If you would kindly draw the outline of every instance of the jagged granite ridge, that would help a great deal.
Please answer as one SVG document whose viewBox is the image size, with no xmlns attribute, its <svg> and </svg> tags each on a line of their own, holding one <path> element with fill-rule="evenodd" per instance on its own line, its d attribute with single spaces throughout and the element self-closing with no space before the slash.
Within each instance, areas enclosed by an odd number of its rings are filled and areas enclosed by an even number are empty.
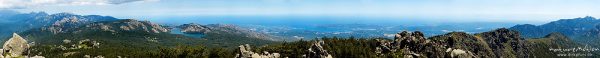
<svg viewBox="0 0 600 58">
<path fill-rule="evenodd" d="M 410 57 L 408 58 L 417 57 L 430 57 L 439 58 L 450 57 L 454 58 L 456 57 L 460 58 L 464 57 L 469 58 L 473 57 L 476 58 L 498 58 L 496 57 L 505 58 L 513 58 L 517 57 L 519 58 L 526 57 L 530 57 L 528 49 L 524 40 L 520 37 L 518 32 L 506 29 L 507 28 L 501 28 L 491 31 L 487 32 L 479 33 L 472 35 L 462 32 L 453 32 L 443 35 L 434 36 L 427 39 L 423 38 L 423 34 L 417 31 L 411 32 L 404 31 L 397 34 L 393 42 L 380 41 L 377 48 L 376 52 L 385 54 L 387 52 L 392 52 L 396 50 L 400 50 L 403 51 L 404 57 Z"/>
</svg>

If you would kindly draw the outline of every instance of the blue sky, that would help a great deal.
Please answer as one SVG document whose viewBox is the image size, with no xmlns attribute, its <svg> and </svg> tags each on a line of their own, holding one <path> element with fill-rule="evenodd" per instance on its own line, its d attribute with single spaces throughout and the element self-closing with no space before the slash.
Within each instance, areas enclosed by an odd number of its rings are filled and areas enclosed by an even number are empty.
<svg viewBox="0 0 600 58">
<path fill-rule="evenodd" d="M 43 11 L 50 13 L 65 12 L 88 15 L 89 14 L 108 15 L 123 18 L 158 17 L 175 17 L 198 16 L 325 16 L 348 17 L 375 17 L 396 18 L 399 20 L 410 20 L 416 18 L 420 20 L 450 21 L 501 22 L 546 22 L 561 19 L 589 16 L 600 17 L 600 0 L 2 0 L 0 3 L 0 9 L 10 9 L 17 10 L 22 12 Z"/>
</svg>

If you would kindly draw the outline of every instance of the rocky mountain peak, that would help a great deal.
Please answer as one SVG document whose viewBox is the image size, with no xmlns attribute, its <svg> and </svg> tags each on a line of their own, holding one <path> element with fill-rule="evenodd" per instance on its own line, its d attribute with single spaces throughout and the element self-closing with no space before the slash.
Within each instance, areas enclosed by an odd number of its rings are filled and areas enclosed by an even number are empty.
<svg viewBox="0 0 600 58">
<path fill-rule="evenodd" d="M 579 19 L 585 19 L 592 20 L 596 20 L 596 18 L 591 16 L 586 16 L 582 18 Z"/>
<path fill-rule="evenodd" d="M 424 35 L 423 33 L 419 31 L 411 32 L 406 31 L 402 31 L 402 32 L 397 33 L 394 38 L 395 40 L 399 41 L 403 40 L 414 41 L 424 41 L 425 39 Z"/>
<path fill-rule="evenodd" d="M 512 30 L 511 30 L 504 28 L 499 28 L 501 29 L 492 30 L 494 31 L 480 33 L 480 35 L 484 36 L 485 37 L 489 37 L 493 39 L 485 39 L 488 40 L 494 40 L 498 39 L 503 41 L 510 40 L 521 40 L 521 38 L 519 34 L 519 32 Z"/>
<path fill-rule="evenodd" d="M 482 36 L 480 37 L 485 37 L 488 42 L 505 43 L 509 41 L 515 41 L 524 40 L 520 37 L 519 32 L 512 30 L 511 30 L 504 28 L 499 28 L 501 29 L 497 29 L 492 31 L 480 33 L 478 35 Z"/>
<path fill-rule="evenodd" d="M 403 31 L 398 33 L 397 33 L 394 38 L 394 42 L 396 42 L 392 44 L 395 45 L 400 45 L 400 46 L 396 48 L 412 48 L 416 46 L 412 46 L 410 45 L 415 45 L 420 43 L 424 43 L 426 40 L 422 32 L 418 31 L 411 32 L 407 31 Z"/>
<path fill-rule="evenodd" d="M 377 42 L 378 47 L 376 47 L 376 53 L 384 54 L 394 52 L 399 50 L 403 51 L 406 55 L 405 56 L 410 58 L 411 57 L 416 57 L 425 56 L 421 54 L 424 50 L 425 46 L 426 48 L 425 44 L 427 44 L 429 40 L 425 39 L 424 35 L 422 32 L 418 31 L 411 32 L 407 31 L 403 31 L 396 34 L 393 41 L 391 42 L 390 42 L 383 40 L 378 40 L 378 44 Z"/>
</svg>

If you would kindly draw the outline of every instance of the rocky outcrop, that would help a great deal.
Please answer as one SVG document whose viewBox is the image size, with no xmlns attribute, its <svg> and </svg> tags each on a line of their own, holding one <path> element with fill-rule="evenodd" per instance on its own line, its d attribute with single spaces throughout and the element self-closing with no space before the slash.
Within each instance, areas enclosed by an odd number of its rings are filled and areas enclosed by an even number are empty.
<svg viewBox="0 0 600 58">
<path fill-rule="evenodd" d="M 19 56 L 26 55 L 27 49 L 29 49 L 29 46 L 26 40 L 17 34 L 15 33 L 13 33 L 13 37 L 9 39 L 9 40 L 5 42 L 3 46 L 3 50 L 2 54 L 9 54 L 11 56 Z"/>
<path fill-rule="evenodd" d="M 450 33 L 442 35 L 430 37 L 432 44 L 433 47 L 436 47 L 436 52 L 441 51 L 439 50 L 444 51 L 440 49 L 445 49 L 445 51 L 448 51 L 447 49 L 458 50 L 460 50 L 468 52 L 472 52 L 473 56 L 478 57 L 484 58 L 488 57 L 494 57 L 494 55 L 491 49 L 489 48 L 488 47 L 486 42 L 483 38 L 465 33 L 463 32 L 450 32 Z M 432 54 L 432 56 L 435 55 L 441 56 L 448 55 L 452 55 L 452 53 L 448 53 L 444 54 Z M 430 53 L 436 53 L 434 52 L 427 52 Z M 450 56 L 444 56 L 447 57 L 452 57 Z"/>
<path fill-rule="evenodd" d="M 3 46 L 3 49 L 0 49 L 3 52 L 0 52 L 0 58 L 6 58 L 23 57 L 27 57 L 30 45 L 28 44 L 27 40 L 24 39 L 24 38 L 19 35 L 15 33 L 13 33 L 13 37 L 6 41 Z M 45 58 L 42 56 L 36 56 L 38 55 L 31 57 L 32 58 Z"/>
<path fill-rule="evenodd" d="M 402 49 L 407 48 L 409 50 L 414 51 L 412 52 L 408 52 L 410 53 L 423 51 L 421 49 L 425 48 L 424 46 L 426 42 L 424 35 L 420 31 L 416 31 L 411 33 L 406 31 L 402 31 L 404 32 L 396 33 L 398 34 L 394 37 L 395 39 L 393 43 L 391 44 L 396 45 L 397 45 L 397 47 Z"/>
<path fill-rule="evenodd" d="M 322 44 L 324 44 L 324 41 L 318 41 L 316 42 L 312 45 L 311 46 L 308 50 L 309 52 L 307 56 L 309 58 L 333 58 L 332 55 L 329 54 L 327 50 L 323 49 Z"/>
<path fill-rule="evenodd" d="M 424 34 L 418 31 L 413 32 L 403 31 L 396 34 L 393 41 L 392 42 L 388 42 L 384 40 L 377 40 L 378 42 L 377 44 L 380 46 L 376 47 L 376 52 L 382 54 L 384 54 L 401 50 L 405 53 L 402 54 L 407 54 L 404 56 L 414 57 L 418 57 L 422 56 L 420 52 L 421 52 L 425 51 L 426 45 L 428 41 L 425 39 Z"/>
<path fill-rule="evenodd" d="M 527 47 L 526 46 L 526 41 L 520 37 L 519 32 L 512 30 L 510 30 L 505 28 L 501 28 L 490 32 L 485 32 L 477 34 L 476 34 L 485 39 L 485 40 L 489 46 L 493 51 L 496 56 L 497 57 L 512 58 L 516 57 L 520 58 L 524 58 L 529 57 L 529 52 Z"/>
<path fill-rule="evenodd" d="M 207 26 L 205 26 L 198 24 L 194 23 L 190 23 L 188 24 L 184 24 L 176 27 L 181 29 L 181 32 L 191 34 L 203 34 L 211 31 L 210 30 Z"/>
<path fill-rule="evenodd" d="M 450 53 L 450 57 L 453 58 L 475 58 L 475 56 L 471 53 L 473 52 L 467 51 L 465 51 L 460 49 L 456 49 L 448 48 L 446 52 L 446 53 Z"/>
<path fill-rule="evenodd" d="M 259 53 L 252 52 L 250 45 L 247 44 L 243 45 L 238 46 L 240 51 L 239 53 L 241 54 L 237 54 L 235 58 L 280 58 L 280 54 L 278 53 L 272 53 L 266 52 L 266 51 L 261 54 Z"/>
</svg>

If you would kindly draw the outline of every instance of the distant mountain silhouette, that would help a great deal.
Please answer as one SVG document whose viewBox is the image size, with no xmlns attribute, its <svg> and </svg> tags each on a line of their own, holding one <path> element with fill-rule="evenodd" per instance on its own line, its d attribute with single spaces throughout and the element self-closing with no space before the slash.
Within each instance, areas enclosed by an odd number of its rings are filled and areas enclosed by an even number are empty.
<svg viewBox="0 0 600 58">
<path fill-rule="evenodd" d="M 509 28 L 511 29 L 519 31 L 526 37 L 542 37 L 549 33 L 556 32 L 563 33 L 564 35 L 571 36 L 579 36 L 583 33 L 587 33 L 590 30 L 594 29 L 596 25 L 597 25 L 600 23 L 600 19 L 596 19 L 596 18 L 589 16 L 585 16 L 587 17 L 580 18 L 566 19 L 562 19 L 541 25 L 537 26 L 529 24 L 516 25 L 516 26 Z"/>
<path fill-rule="evenodd" d="M 593 44 L 598 42 L 596 41 L 590 41 L 593 40 L 597 40 L 598 36 L 597 34 L 600 34 L 597 30 L 600 30 L 597 26 L 600 24 L 600 19 L 595 18 L 590 16 L 585 17 L 569 19 L 562 19 L 541 25 L 535 26 L 537 25 L 525 24 L 517 25 L 510 28 L 512 30 L 516 30 L 520 32 L 521 32 L 522 37 L 529 38 L 539 38 L 543 37 L 547 34 L 553 33 L 555 32 L 563 34 L 569 38 L 573 39 L 576 42 L 587 44 Z"/>
</svg>

